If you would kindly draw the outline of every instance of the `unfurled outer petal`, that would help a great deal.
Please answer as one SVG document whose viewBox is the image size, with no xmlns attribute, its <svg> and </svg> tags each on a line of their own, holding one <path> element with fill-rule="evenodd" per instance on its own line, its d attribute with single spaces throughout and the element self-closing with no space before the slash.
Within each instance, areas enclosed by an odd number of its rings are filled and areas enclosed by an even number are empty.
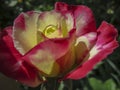
<svg viewBox="0 0 120 90">
<path fill-rule="evenodd" d="M 103 22 L 99 28 L 97 32 L 98 34 L 98 38 L 96 43 L 92 49 L 90 50 L 89 55 L 90 56 L 86 56 L 81 64 L 82 65 L 79 65 L 76 69 L 72 71 L 67 75 L 63 78 L 66 79 L 64 78 L 78 79 L 83 78 L 85 75 L 86 77 L 86 75 L 94 66 L 96 64 L 105 58 L 106 58 L 107 55 L 112 53 L 115 48 L 118 47 L 118 44 L 116 40 L 117 32 L 117 31 L 112 25 L 105 22 Z"/>
<path fill-rule="evenodd" d="M 22 55 L 14 48 L 13 42 L 11 36 L 12 31 L 12 27 L 9 27 L 5 29 L 4 32 L 0 33 L 0 72 L 1 72 L 7 76 L 17 80 L 20 82 L 25 84 L 29 86 L 36 86 L 40 84 L 40 82 L 37 76 L 35 69 L 30 66 L 30 65 L 26 63 L 21 59 Z"/>
<path fill-rule="evenodd" d="M 40 71 L 40 74 L 48 77 L 52 77 L 57 76 L 60 72 L 60 68 L 61 70 L 59 63 L 55 60 L 57 60 L 66 54 L 70 48 L 73 43 L 74 35 L 75 31 L 74 33 L 72 32 L 73 35 L 67 38 L 59 39 L 50 39 L 43 42 L 42 42 L 35 47 L 29 52 L 25 55 L 23 59 L 27 61 L 29 63 L 35 67 Z M 63 60 L 62 62 L 64 62 Z"/>
<path fill-rule="evenodd" d="M 67 5 L 67 4 L 61 2 L 57 2 L 55 5 L 55 10 L 59 12 L 64 13 L 68 12 L 73 14 L 75 20 L 76 34 L 78 36 L 85 34 L 89 32 L 95 32 L 96 30 L 96 25 L 95 20 L 93 16 L 93 14 L 90 8 L 87 7 L 82 5 L 75 6 L 71 5 Z"/>
<path fill-rule="evenodd" d="M 40 13 L 36 12 L 30 11 L 32 12 L 22 13 L 15 19 L 13 29 L 13 36 L 14 44 L 17 50 L 22 54 L 23 54 L 23 55 L 37 44 L 37 22 L 39 14 Z"/>
</svg>

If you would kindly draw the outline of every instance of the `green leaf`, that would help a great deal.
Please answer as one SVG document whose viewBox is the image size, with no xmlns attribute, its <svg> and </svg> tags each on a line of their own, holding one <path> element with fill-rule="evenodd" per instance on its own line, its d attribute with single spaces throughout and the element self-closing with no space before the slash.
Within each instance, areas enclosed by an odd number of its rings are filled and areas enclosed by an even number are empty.
<svg viewBox="0 0 120 90">
<path fill-rule="evenodd" d="M 94 78 L 90 78 L 89 81 L 90 84 L 93 89 L 94 90 L 120 90 L 116 88 L 116 85 L 112 79 L 106 80 L 108 81 L 103 82 L 100 80 Z"/>
</svg>

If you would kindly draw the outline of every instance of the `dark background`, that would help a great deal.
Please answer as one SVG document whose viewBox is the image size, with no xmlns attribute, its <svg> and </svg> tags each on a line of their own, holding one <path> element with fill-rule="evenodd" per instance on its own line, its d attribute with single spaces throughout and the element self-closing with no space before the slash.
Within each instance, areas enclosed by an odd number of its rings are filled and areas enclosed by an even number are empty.
<svg viewBox="0 0 120 90">
<path fill-rule="evenodd" d="M 0 0 L 0 30 L 4 30 L 2 29 L 13 24 L 14 19 L 22 12 L 24 12 L 32 10 L 43 11 L 47 10 L 51 10 L 54 8 L 54 4 L 56 1 L 60 1 L 65 2 L 69 4 L 79 5 L 81 4 L 86 5 L 92 9 L 95 17 L 96 19 L 97 25 L 98 27 L 103 20 L 104 20 L 112 24 L 118 29 L 118 34 L 119 32 L 117 39 L 120 43 L 120 0 Z M 96 66 L 86 77 L 80 80 L 74 81 L 73 79 L 73 90 L 120 90 L 120 48 L 119 46 L 116 50 L 103 61 L 97 65 Z M 20 85 L 13 80 L 6 77 L 1 74 L 0 77 L 0 90 L 20 90 L 19 87 Z"/>
</svg>

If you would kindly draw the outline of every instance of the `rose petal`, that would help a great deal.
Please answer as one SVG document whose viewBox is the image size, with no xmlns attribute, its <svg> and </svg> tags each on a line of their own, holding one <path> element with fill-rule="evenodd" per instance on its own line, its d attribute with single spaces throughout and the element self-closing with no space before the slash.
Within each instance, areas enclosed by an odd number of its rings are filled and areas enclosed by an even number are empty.
<svg viewBox="0 0 120 90">
<path fill-rule="evenodd" d="M 71 70 L 76 61 L 74 60 L 76 59 L 75 56 L 75 51 L 74 46 L 71 46 L 70 50 L 63 56 L 58 59 L 57 58 L 57 62 L 60 66 L 60 75 L 64 75 L 64 74 L 69 72 L 69 70 Z"/>
<path fill-rule="evenodd" d="M 46 29 L 47 28 L 51 26 L 52 27 L 56 28 L 56 31 L 58 31 L 63 34 L 64 37 L 67 36 L 68 32 L 72 29 L 73 29 L 74 22 L 73 17 L 70 13 L 68 13 L 64 14 L 64 15 L 59 12 L 54 11 L 50 11 L 48 12 L 43 12 L 39 15 L 38 22 L 38 30 L 44 33 Z M 53 36 L 52 34 L 51 36 L 55 38 L 54 34 Z M 59 36 L 56 34 L 55 34 L 55 35 Z"/>
<path fill-rule="evenodd" d="M 14 44 L 17 50 L 22 54 L 24 54 L 32 48 L 37 44 L 37 22 L 39 14 L 40 13 L 34 12 L 29 12 L 25 13 L 21 13 L 15 20 L 14 23 L 13 32 L 13 36 Z"/>
<path fill-rule="evenodd" d="M 12 27 L 9 27 L 5 29 L 3 33 L 1 33 L 0 42 L 0 72 L 1 72 L 7 76 L 17 80 L 29 86 L 36 86 L 40 84 L 40 80 L 37 77 L 36 70 L 35 72 L 34 68 L 32 68 L 26 63 L 25 65 L 25 62 L 21 60 L 22 55 L 14 48 L 13 42 L 11 37 Z"/>
<path fill-rule="evenodd" d="M 99 46 L 104 45 L 110 42 L 115 39 L 117 39 L 115 38 L 119 35 L 117 35 L 117 31 L 114 27 L 113 25 L 106 23 L 108 22 L 103 21 L 101 26 L 98 28 L 97 32 L 99 36 L 97 42 L 97 46 L 101 45 Z M 100 37 L 102 38 L 99 38 Z"/>
<path fill-rule="evenodd" d="M 57 76 L 59 74 L 60 68 L 59 64 L 55 61 L 58 59 L 63 56 L 67 53 L 71 46 L 71 44 L 73 44 L 74 35 L 75 31 L 74 34 L 72 31 L 72 36 L 68 37 L 69 38 L 57 39 L 49 39 L 43 42 L 42 42 L 35 47 L 29 52 L 25 55 L 23 59 L 27 61 L 27 62 L 31 64 L 39 70 L 42 75 L 44 74 L 49 77 Z"/>
<path fill-rule="evenodd" d="M 87 74 L 94 66 L 96 64 L 105 58 L 106 58 L 107 55 L 112 53 L 115 48 L 118 47 L 118 44 L 116 40 L 117 32 L 116 30 L 112 25 L 105 22 L 103 22 L 99 28 L 98 31 L 98 39 L 96 43 L 92 49 L 91 48 L 89 59 L 87 55 L 84 59 L 84 62 L 81 63 L 83 64 L 79 66 L 74 70 L 72 71 L 63 78 L 79 79 L 82 78 L 87 75 Z"/>
<path fill-rule="evenodd" d="M 81 5 L 74 6 L 72 5 L 68 5 L 62 2 L 57 2 L 55 5 L 55 10 L 59 12 L 64 13 L 68 12 L 72 13 L 75 19 L 75 21 L 76 31 L 77 29 L 76 34 L 78 36 L 85 34 L 89 32 L 93 32 L 96 31 L 96 25 L 94 17 L 92 12 L 91 9 L 85 6 Z"/>
<path fill-rule="evenodd" d="M 59 19 L 60 21 L 62 17 L 61 14 L 54 11 L 50 11 L 46 12 L 42 12 L 39 16 L 38 21 L 38 27 L 39 31 L 43 32 L 46 27 L 50 25 L 57 26 L 59 23 Z"/>
<path fill-rule="evenodd" d="M 89 33 L 88 33 L 77 38 L 76 41 L 75 48 L 76 56 L 76 60 L 79 65 L 80 63 L 83 59 L 84 59 L 87 54 L 89 54 L 89 52 L 93 46 L 96 42 L 97 37 L 97 33 L 95 32 L 91 32 Z"/>
</svg>

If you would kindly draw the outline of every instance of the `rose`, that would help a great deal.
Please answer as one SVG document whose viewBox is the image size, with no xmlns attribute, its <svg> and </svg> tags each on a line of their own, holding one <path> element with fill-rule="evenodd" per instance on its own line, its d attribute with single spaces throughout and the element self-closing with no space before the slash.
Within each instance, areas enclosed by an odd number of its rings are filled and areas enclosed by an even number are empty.
<svg viewBox="0 0 120 90">
<path fill-rule="evenodd" d="M 4 31 L 0 33 L 0 72 L 1 72 L 7 76 L 15 79 L 29 86 L 36 86 L 43 82 L 44 81 L 46 77 L 57 77 L 61 79 L 61 80 L 66 79 L 78 79 L 82 78 L 87 75 L 87 74 L 93 67 L 96 64 L 102 60 L 115 49 L 118 45 L 117 40 L 116 42 L 117 31 L 114 27 L 114 26 L 104 21 L 102 23 L 98 29 L 96 29 L 95 21 L 92 12 L 88 7 L 81 5 L 75 6 L 66 4 L 61 2 L 57 2 L 55 5 L 55 9 L 51 11 L 42 12 L 38 12 L 32 11 L 26 13 L 22 13 L 15 19 L 14 24 L 12 27 L 7 27 Z"/>
</svg>

